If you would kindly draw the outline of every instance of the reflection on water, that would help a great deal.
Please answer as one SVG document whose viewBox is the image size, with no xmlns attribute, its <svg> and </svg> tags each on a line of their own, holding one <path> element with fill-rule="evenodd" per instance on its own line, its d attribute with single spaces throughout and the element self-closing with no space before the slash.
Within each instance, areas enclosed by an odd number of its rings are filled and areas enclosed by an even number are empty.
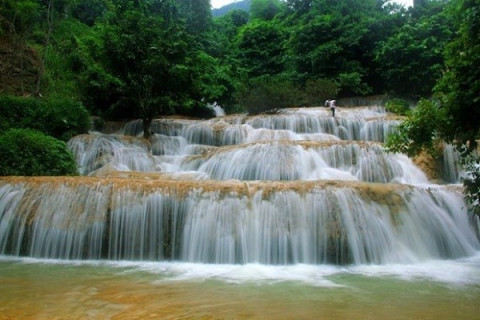
<svg viewBox="0 0 480 320">
<path fill-rule="evenodd" d="M 268 267 L 257 265 L 238 266 L 228 265 L 221 266 L 178 263 L 148 263 L 144 264 L 99 262 L 85 263 L 32 260 L 27 259 L 13 260 L 5 258 L 0 259 L 0 319 L 271 319 L 478 319 L 478 306 L 480 302 L 480 260 L 478 256 L 471 260 L 445 262 L 440 260 L 437 264 L 412 266 L 370 266 L 345 268 L 324 266 L 286 266 Z M 424 277 L 425 270 L 438 265 L 437 276 Z"/>
</svg>

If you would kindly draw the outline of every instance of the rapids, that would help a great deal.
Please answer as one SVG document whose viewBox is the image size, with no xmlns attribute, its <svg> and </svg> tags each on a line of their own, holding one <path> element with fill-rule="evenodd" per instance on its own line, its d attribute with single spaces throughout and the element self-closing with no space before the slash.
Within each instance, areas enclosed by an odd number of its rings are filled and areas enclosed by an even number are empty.
<svg viewBox="0 0 480 320">
<path fill-rule="evenodd" d="M 229 115 L 207 120 L 168 118 L 155 120 L 152 124 L 154 134 L 148 141 L 140 137 L 142 130 L 140 121 L 130 121 L 118 131 L 110 134 L 94 132 L 72 138 L 67 144 L 77 160 L 80 177 L 0 177 L 0 319 L 140 319 L 149 318 L 174 319 L 185 318 L 220 319 L 477 319 L 480 299 L 480 221 L 468 211 L 459 182 L 463 174 L 458 155 L 451 146 L 445 145 L 441 164 L 426 157 L 411 159 L 404 155 L 384 152 L 383 143 L 388 133 L 394 131 L 400 119 L 387 114 L 381 106 L 338 108 L 334 119 L 326 108 L 287 109 L 271 115 Z"/>
<path fill-rule="evenodd" d="M 340 108 L 335 118 L 324 108 L 283 109 L 277 114 L 248 117 L 244 115 L 221 116 L 210 120 L 162 119 L 153 122 L 152 128 L 155 133 L 149 141 L 137 136 L 141 130 L 139 121 L 128 122 L 117 134 L 92 133 L 73 137 L 68 144 L 75 156 L 82 177 L 6 177 L 0 178 L 0 254 L 52 259 L 81 260 L 179 261 L 192 263 L 288 265 L 293 264 L 320 265 L 324 264 L 357 265 L 368 264 L 417 263 L 434 259 L 455 259 L 474 255 L 479 251 L 478 222 L 467 211 L 460 186 L 434 184 L 406 155 L 386 153 L 382 145 L 386 135 L 394 129 L 399 119 L 388 115 L 382 107 Z M 447 146 L 445 150 L 445 175 L 448 182 L 456 182 L 460 174 L 454 152 Z"/>
</svg>

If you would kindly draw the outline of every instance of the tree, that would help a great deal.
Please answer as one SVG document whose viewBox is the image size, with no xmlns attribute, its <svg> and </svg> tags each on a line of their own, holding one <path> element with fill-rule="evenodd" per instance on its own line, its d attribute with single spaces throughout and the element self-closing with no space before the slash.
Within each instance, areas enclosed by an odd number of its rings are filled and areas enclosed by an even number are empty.
<svg viewBox="0 0 480 320">
<path fill-rule="evenodd" d="M 108 4 L 106 0 L 74 0 L 72 6 L 70 10 L 73 17 L 86 24 L 92 27 L 96 20 L 103 16 L 107 12 L 108 8 Z"/>
<path fill-rule="evenodd" d="M 241 64 L 247 71 L 248 76 L 252 78 L 257 76 L 272 75 L 278 74 L 285 70 L 284 60 L 286 35 L 285 31 L 276 23 L 272 21 L 255 20 L 242 28 L 237 37 L 237 57 Z"/>
<path fill-rule="evenodd" d="M 129 8 L 125 10 L 121 10 L 107 20 L 103 28 L 101 36 L 104 44 L 104 60 L 110 73 L 119 80 L 121 95 L 116 103 L 118 108 L 125 108 L 124 113 L 128 113 L 128 109 L 132 110 L 132 115 L 141 117 L 144 124 L 144 136 L 148 138 L 150 134 L 149 127 L 154 115 L 167 112 L 171 109 L 174 102 L 169 81 L 172 75 L 171 71 L 181 69 L 182 65 L 174 65 L 172 61 L 182 59 L 185 55 L 182 42 L 176 42 L 164 41 L 167 37 L 165 26 L 159 18 L 144 15 L 141 11 L 135 8 Z M 177 35 L 176 30 L 171 29 L 171 35 Z"/>
<path fill-rule="evenodd" d="M 375 60 L 379 65 L 381 77 L 387 85 L 386 89 L 398 95 L 412 98 L 429 97 L 437 80 L 441 77 L 443 65 L 443 51 L 447 42 L 451 40 L 453 31 L 453 24 L 449 14 L 445 10 L 446 5 L 444 1 L 431 1 L 415 9 L 416 17 L 403 26 L 393 35 L 385 41 L 380 42 L 375 51 Z"/>
<path fill-rule="evenodd" d="M 239 89 L 238 98 L 239 102 L 245 110 L 247 110 L 250 115 L 258 114 L 264 112 L 275 112 L 279 109 L 296 106 L 295 105 L 302 95 L 299 89 L 295 85 L 290 82 L 273 77 L 264 77 L 251 80 L 249 84 L 240 90 Z"/>
<path fill-rule="evenodd" d="M 145 139 L 150 136 L 150 124 L 155 116 L 174 113 L 186 113 L 199 107 L 206 93 L 206 89 L 200 83 L 201 68 L 209 69 L 204 64 L 212 61 L 201 57 L 198 50 L 192 46 L 197 43 L 195 38 L 188 34 L 185 26 L 181 20 L 166 22 L 159 13 L 155 14 L 148 10 L 150 3 L 145 4 L 131 0 L 126 0 L 98 26 L 98 45 L 92 46 L 92 55 L 97 56 L 101 62 L 89 76 L 99 76 L 101 82 L 99 87 L 92 87 L 98 84 L 91 79 L 86 81 L 86 92 L 93 90 L 99 92 L 105 92 L 107 87 L 112 88 L 116 94 L 110 97 L 110 108 L 117 117 L 138 117 L 142 119 Z M 169 10 L 173 8 L 166 6 Z"/>
<path fill-rule="evenodd" d="M 7 31 L 18 34 L 23 34 L 28 32 L 32 30 L 33 25 L 39 17 L 39 12 L 40 6 L 38 2 L 34 0 L 0 0 L 0 22 L 2 22 L 2 27 L 6 29 Z"/>
<path fill-rule="evenodd" d="M 478 106 L 480 99 L 480 0 L 463 0 L 458 3 L 452 3 L 451 10 L 458 28 L 457 34 L 447 47 L 445 53 L 446 71 L 435 87 L 435 100 L 421 103 L 419 108 L 401 125 L 398 132 L 391 138 L 391 150 L 405 152 L 410 154 L 417 153 L 434 145 L 434 140 L 439 139 L 456 144 L 462 154 L 466 167 L 471 172 L 464 182 L 466 189 L 466 197 L 474 207 L 475 212 L 480 214 L 480 162 L 477 147 L 477 141 L 480 129 L 480 110 Z"/>
<path fill-rule="evenodd" d="M 389 34 L 390 30 L 396 28 L 398 21 L 397 16 L 394 12 L 391 19 L 388 6 L 383 6 L 385 1 L 378 1 L 374 0 L 360 1 L 355 0 L 339 1 L 318 0 L 312 2 L 308 9 L 303 11 L 294 11 L 289 30 L 291 35 L 287 46 L 295 71 L 303 81 L 310 79 L 333 79 L 339 87 L 341 95 L 363 95 L 372 92 L 372 86 L 366 81 L 370 72 L 377 72 L 372 53 L 376 44 Z M 376 78 L 370 77 L 374 82 Z"/>
<path fill-rule="evenodd" d="M 0 36 L 5 30 L 5 38 L 9 37 L 10 41 L 2 40 L 15 44 L 12 52 L 4 56 L 4 61 L 0 63 L 4 67 L 0 70 L 2 83 L 0 86 L 0 90 L 7 90 L 16 91 L 7 87 L 7 81 L 11 82 L 15 78 L 19 79 L 19 88 L 18 90 L 20 94 L 30 93 L 35 90 L 27 85 L 26 77 L 33 70 L 27 66 L 28 62 L 26 57 L 29 50 L 27 44 L 27 40 L 32 34 L 40 16 L 40 6 L 38 2 L 34 0 L 0 0 Z"/>
<path fill-rule="evenodd" d="M 479 136 L 480 124 L 478 120 L 480 115 L 480 0 L 462 0 L 456 9 L 455 14 L 458 30 L 456 37 L 447 47 L 445 52 L 446 72 L 436 87 L 436 91 L 442 102 L 442 107 L 449 116 L 447 124 L 443 129 L 443 133 L 447 140 L 453 141 L 462 146 L 459 150 L 463 153 L 463 161 L 468 174 L 464 179 L 465 192 L 466 198 L 475 213 L 480 216 L 480 157 L 477 146 L 477 140 Z"/>
<path fill-rule="evenodd" d="M 458 27 L 458 31 L 456 36 L 452 42 L 446 47 L 445 54 L 446 71 L 435 89 L 438 97 L 442 100 L 442 108 L 444 108 L 449 116 L 449 121 L 448 125 L 444 130 L 444 135 L 451 140 L 455 140 L 468 145 L 471 151 L 475 150 L 480 127 L 480 110 L 479 106 L 480 100 L 480 0 L 461 0 L 457 9 L 453 7 Z"/>
<path fill-rule="evenodd" d="M 287 7 L 290 9 L 301 13 L 311 8 L 313 4 L 313 0 L 287 0 L 286 3 L 287 3 Z"/>
<path fill-rule="evenodd" d="M 396 132 L 388 136 L 386 144 L 386 148 L 391 151 L 402 153 L 412 156 L 419 155 L 423 150 L 432 155 L 436 153 L 436 148 L 443 139 L 441 131 L 445 126 L 447 121 L 447 116 L 443 109 L 439 108 L 439 105 L 432 101 L 425 99 L 420 100 L 415 109 L 408 114 L 408 118 L 399 125 Z"/>
<path fill-rule="evenodd" d="M 187 31 L 191 34 L 199 35 L 209 30 L 211 26 L 212 18 L 210 0 L 184 0 L 180 2 L 181 9 L 183 14 L 186 18 L 187 22 Z"/>
<path fill-rule="evenodd" d="M 271 20 L 281 11 L 282 7 L 282 3 L 278 0 L 252 0 L 250 7 L 250 15 L 252 19 Z"/>
</svg>

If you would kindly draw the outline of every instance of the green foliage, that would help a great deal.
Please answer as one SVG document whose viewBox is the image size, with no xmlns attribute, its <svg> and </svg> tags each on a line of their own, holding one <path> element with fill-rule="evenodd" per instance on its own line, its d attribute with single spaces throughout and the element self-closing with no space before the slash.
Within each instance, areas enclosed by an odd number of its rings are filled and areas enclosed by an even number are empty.
<svg viewBox="0 0 480 320">
<path fill-rule="evenodd" d="M 187 23 L 187 29 L 190 34 L 198 35 L 205 32 L 210 29 L 212 18 L 210 3 L 210 0 L 182 0 L 179 4 Z"/>
<path fill-rule="evenodd" d="M 248 23 L 248 12 L 241 10 L 234 10 L 225 15 L 215 19 L 214 18 L 212 32 L 210 32 L 211 42 L 208 48 L 209 52 L 215 56 L 215 57 L 222 58 L 228 55 L 234 55 L 234 40 L 240 28 Z"/>
<path fill-rule="evenodd" d="M 99 35 L 102 39 L 98 54 L 100 55 L 103 69 L 98 68 L 98 72 L 90 74 L 101 79 L 100 93 L 106 90 L 101 87 L 119 86 L 113 90 L 118 92 L 117 100 L 112 103 L 111 107 L 124 116 L 139 117 L 145 120 L 151 119 L 156 115 L 170 112 L 176 104 L 182 103 L 179 85 L 188 79 L 188 69 L 185 65 L 187 42 L 182 38 L 183 30 L 176 28 L 170 28 L 162 24 L 162 20 L 157 17 L 144 15 L 140 10 L 119 10 L 101 25 L 99 29 Z M 89 83 L 94 85 L 93 89 L 86 90 L 97 90 L 97 83 L 91 79 Z M 177 90 L 179 94 L 173 99 Z"/>
<path fill-rule="evenodd" d="M 375 51 L 375 59 L 382 71 L 380 75 L 384 81 L 387 89 L 396 94 L 417 98 L 431 96 L 433 87 L 442 74 L 443 62 L 443 50 L 447 42 L 451 40 L 453 29 L 451 16 L 446 13 L 444 1 L 431 1 L 421 8 L 421 14 L 416 8 L 417 18 L 411 20 L 385 41 L 380 42 Z"/>
<path fill-rule="evenodd" d="M 89 26 L 93 26 L 96 20 L 100 18 L 107 12 L 108 8 L 108 4 L 106 0 L 74 0 L 70 10 L 73 17 L 79 21 Z"/>
<path fill-rule="evenodd" d="M 385 105 L 385 107 L 387 111 L 398 115 L 405 116 L 407 115 L 410 110 L 410 106 L 409 102 L 403 99 L 398 98 L 395 98 L 388 100 Z"/>
<path fill-rule="evenodd" d="M 325 78 L 334 79 L 338 86 L 340 95 L 363 95 L 373 92 L 374 87 L 367 82 L 368 80 L 377 87 L 379 83 L 373 76 L 367 77 L 370 73 L 377 72 L 375 63 L 372 56 L 373 49 L 377 43 L 386 37 L 397 28 L 396 14 L 387 13 L 387 8 L 380 5 L 378 1 L 289 1 L 289 5 L 292 10 L 292 25 L 289 29 L 291 36 L 287 45 L 289 58 L 296 71 L 303 79 L 316 78 Z"/>
<path fill-rule="evenodd" d="M 288 8 L 297 12 L 303 13 L 304 12 L 311 8 L 313 4 L 313 0 L 287 0 L 286 2 Z"/>
<path fill-rule="evenodd" d="M 267 75 L 277 75 L 285 70 L 285 65 L 283 59 L 285 52 L 285 43 L 287 36 L 284 29 L 274 22 L 269 21 L 256 20 L 241 28 L 237 37 L 237 49 L 236 56 L 242 66 L 246 69 L 248 76 L 252 78 Z"/>
<path fill-rule="evenodd" d="M 91 34 L 91 29 L 84 24 L 74 19 L 68 18 L 60 21 L 56 26 L 51 36 L 50 44 L 46 48 L 44 55 L 45 71 L 43 82 L 43 93 L 48 96 L 64 97 L 68 96 L 77 99 L 81 99 L 81 93 L 79 89 L 79 85 L 80 71 L 82 71 L 87 63 L 84 58 L 85 53 L 80 46 L 80 39 Z"/>
<path fill-rule="evenodd" d="M 442 101 L 445 109 L 449 116 L 449 126 L 445 128 L 444 135 L 450 140 L 454 140 L 467 145 L 473 150 L 477 144 L 475 140 L 479 138 L 480 122 L 480 107 L 479 109 L 480 98 L 480 1 L 476 0 L 464 0 L 459 3 L 459 8 L 453 7 L 454 12 L 459 29 L 458 33 L 454 40 L 448 45 L 445 51 L 445 60 L 447 69 L 442 78 L 438 83 L 435 89 L 437 95 Z"/>
<path fill-rule="evenodd" d="M 34 23 L 36 23 L 40 15 L 40 5 L 38 1 L 32 0 L 0 0 L 0 23 L 3 22 L 6 24 L 5 28 L 10 31 L 15 33 L 24 34 L 32 30 Z"/>
<path fill-rule="evenodd" d="M 479 136 L 480 124 L 480 110 L 478 106 L 480 99 L 480 37 L 480 0 L 463 0 L 453 4 L 449 9 L 448 14 L 453 17 L 457 25 L 458 32 L 453 40 L 447 46 L 445 52 L 446 71 L 437 83 L 435 90 L 436 103 L 422 100 L 406 121 L 401 124 L 397 133 L 389 138 L 387 146 L 392 150 L 414 155 L 422 150 L 432 150 L 436 139 L 441 139 L 448 142 L 455 143 L 462 152 L 463 161 L 468 172 L 467 177 L 464 181 L 466 197 L 475 212 L 480 213 L 480 173 L 477 149 L 477 140 Z M 421 10 L 426 10 L 426 2 L 421 6 Z"/>
<path fill-rule="evenodd" d="M 338 74 L 337 79 L 338 87 L 342 90 L 344 95 L 366 95 L 371 93 L 372 89 L 363 80 L 363 75 L 359 72 L 355 71 L 354 71 L 353 67 L 351 72 L 346 72 Z"/>
<path fill-rule="evenodd" d="M 112 12 L 100 23 L 96 23 L 96 38 L 88 40 L 86 48 L 90 51 L 88 56 L 93 63 L 86 66 L 82 81 L 88 102 L 92 109 L 101 102 L 105 103 L 107 108 L 103 113 L 125 118 L 137 117 L 142 119 L 144 124 L 144 136 L 149 137 L 149 125 L 154 117 L 166 114 L 191 114 L 196 111 L 203 112 L 202 105 L 225 96 L 229 81 L 229 77 L 219 65 L 219 61 L 200 49 L 206 39 L 196 31 L 194 35 L 188 28 L 200 22 L 205 29 L 209 20 L 209 15 L 193 11 L 203 9 L 208 1 L 184 1 L 177 8 L 187 19 L 186 25 L 182 19 L 170 20 L 174 15 L 174 2 L 169 2 L 165 8 L 161 2 L 141 2 L 126 0 Z"/>
<path fill-rule="evenodd" d="M 444 110 L 440 108 L 435 102 L 423 99 L 417 105 L 410 113 L 408 118 L 399 125 L 396 132 L 388 136 L 385 146 L 389 151 L 403 153 L 412 156 L 419 154 L 423 149 L 434 155 L 436 151 L 435 147 L 436 143 L 442 138 L 441 129 L 447 124 L 447 118 Z"/>
<path fill-rule="evenodd" d="M 333 81 L 326 79 L 320 79 L 312 80 L 313 79 L 306 81 L 304 92 L 305 101 L 306 105 L 310 106 L 314 106 L 323 105 L 325 100 L 330 99 L 337 96 L 338 91 L 338 87 Z"/>
<path fill-rule="evenodd" d="M 281 1 L 277 0 L 252 0 L 250 7 L 250 15 L 252 19 L 271 20 L 281 11 L 282 5 Z"/>
<path fill-rule="evenodd" d="M 8 96 L 0 96 L 0 131 L 2 132 L 8 129 L 17 128 L 34 129 L 61 140 L 67 141 L 74 135 L 86 132 L 90 126 L 89 116 L 86 110 L 80 103 L 67 98 L 46 100 Z"/>
<path fill-rule="evenodd" d="M 47 136 L 40 132 L 34 130 L 24 129 L 10 129 L 0 135 L 0 154 L 2 154 L 2 160 L 0 163 L 0 175 L 5 176 L 15 175 L 26 176 L 48 176 L 77 175 L 76 166 L 73 156 L 67 148 L 65 143 L 54 138 Z"/>
<path fill-rule="evenodd" d="M 200 97 L 203 97 L 204 101 L 216 101 L 221 103 L 227 101 L 231 101 L 231 95 L 235 88 L 234 89 L 235 83 L 234 76 L 231 71 L 227 66 L 221 64 L 219 60 L 203 52 L 196 52 L 196 55 L 193 56 L 194 62 L 191 67 L 192 73 L 194 74 L 194 78 L 199 80 L 194 82 L 195 88 L 191 91 L 196 91 Z"/>
<path fill-rule="evenodd" d="M 95 115 L 112 118 L 143 117 L 172 113 L 192 113 L 206 103 L 216 101 L 229 108 L 238 88 L 249 79 L 268 76 L 285 79 L 302 88 L 308 79 L 331 79 L 338 87 L 338 96 L 381 94 L 386 91 L 403 93 L 402 97 L 429 95 L 432 85 L 441 73 L 442 61 L 441 50 L 452 33 L 451 14 L 444 10 L 446 0 L 428 0 L 418 7 L 407 11 L 384 0 L 347 0 L 341 1 L 319 0 L 252 0 L 250 22 L 248 12 L 237 10 L 212 21 L 209 0 L 203 0 L 41 0 L 1 0 L 0 12 L 3 27 L 7 23 L 24 32 L 29 41 L 35 42 L 46 70 L 40 70 L 41 88 L 34 92 L 47 96 L 69 97 L 80 100 Z"/>
<path fill-rule="evenodd" d="M 277 109 L 295 106 L 299 99 L 302 95 L 299 89 L 295 85 L 288 81 L 271 78 L 256 78 L 249 83 L 246 87 L 239 91 L 238 98 L 239 104 L 252 115 L 264 112 L 275 112 Z"/>
<path fill-rule="evenodd" d="M 468 174 L 463 180 L 464 185 L 465 189 L 464 193 L 467 201 L 470 205 L 472 212 L 480 216 L 480 155 L 476 152 L 468 152 L 463 158 L 462 160 L 464 167 Z"/>
<path fill-rule="evenodd" d="M 437 94 L 442 100 L 445 111 L 449 117 L 448 126 L 444 127 L 442 132 L 447 140 L 454 141 L 459 145 L 466 146 L 463 157 L 468 175 L 464 181 L 466 198 L 475 213 L 480 214 L 480 170 L 477 144 L 480 128 L 480 110 L 479 106 L 480 98 L 480 0 L 463 0 L 458 2 L 458 7 L 452 6 L 452 13 L 456 19 L 459 30 L 455 38 L 447 47 L 445 51 L 445 58 L 447 70 L 435 89 Z"/>
</svg>

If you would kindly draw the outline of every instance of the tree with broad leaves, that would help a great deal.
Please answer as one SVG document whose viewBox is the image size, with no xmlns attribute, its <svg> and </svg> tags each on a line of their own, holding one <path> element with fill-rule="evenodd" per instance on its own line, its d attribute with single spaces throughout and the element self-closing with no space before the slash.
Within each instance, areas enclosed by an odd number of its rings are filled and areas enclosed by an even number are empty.
<svg viewBox="0 0 480 320">
<path fill-rule="evenodd" d="M 117 7 L 117 11 L 107 19 L 99 28 L 103 45 L 101 49 L 105 70 L 117 80 L 119 95 L 117 100 L 111 106 L 120 112 L 127 115 L 140 117 L 143 121 L 144 138 L 151 136 L 150 125 L 155 116 L 171 113 L 176 109 L 191 107 L 193 102 L 189 91 L 192 86 L 191 72 L 188 65 L 189 59 L 189 38 L 181 24 L 165 24 L 161 16 L 148 14 L 136 1 L 128 1 L 123 7 Z"/>
<path fill-rule="evenodd" d="M 406 121 L 401 124 L 398 131 L 389 138 L 387 145 L 391 150 L 415 154 L 423 150 L 431 151 L 435 145 L 435 140 L 442 140 L 450 143 L 454 143 L 462 154 L 464 164 L 469 173 L 464 180 L 466 197 L 475 212 L 480 215 L 480 158 L 477 147 L 477 141 L 480 135 L 480 109 L 479 105 L 480 101 L 480 0 L 463 0 L 450 3 L 450 15 L 454 17 L 457 29 L 457 33 L 444 52 L 445 60 L 445 71 L 435 88 L 433 101 L 422 100 L 416 110 L 412 112 Z"/>
</svg>

